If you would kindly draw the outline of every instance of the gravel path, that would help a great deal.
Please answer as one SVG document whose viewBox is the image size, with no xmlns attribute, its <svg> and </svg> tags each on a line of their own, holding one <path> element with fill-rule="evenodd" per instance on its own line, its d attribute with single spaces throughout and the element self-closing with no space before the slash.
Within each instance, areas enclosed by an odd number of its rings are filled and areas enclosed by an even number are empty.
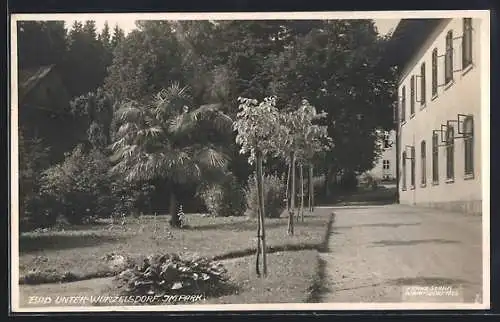
<svg viewBox="0 0 500 322">
<path fill-rule="evenodd" d="M 322 302 L 352 303 L 369 302 L 474 302 L 482 291 L 482 246 L 481 217 L 398 205 L 387 206 L 341 207 L 332 209 L 336 214 L 329 242 L 329 250 L 321 255 L 325 265 L 324 290 Z M 417 295 L 404 295 L 403 288 L 416 285 L 442 291 Z"/>
</svg>

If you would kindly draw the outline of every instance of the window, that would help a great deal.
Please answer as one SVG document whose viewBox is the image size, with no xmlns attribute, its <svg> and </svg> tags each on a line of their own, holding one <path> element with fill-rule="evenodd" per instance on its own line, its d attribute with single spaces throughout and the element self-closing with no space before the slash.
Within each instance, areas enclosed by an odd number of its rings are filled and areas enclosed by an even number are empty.
<svg viewBox="0 0 500 322">
<path fill-rule="evenodd" d="M 388 160 L 383 160 L 383 169 L 388 170 L 390 169 L 390 161 Z"/>
<path fill-rule="evenodd" d="M 420 84 L 421 90 L 420 101 L 421 105 L 425 105 L 426 101 L 426 73 L 425 62 L 421 64 L 421 76 L 420 80 L 421 80 Z"/>
<path fill-rule="evenodd" d="M 432 53 L 432 95 L 433 97 L 437 95 L 438 83 L 438 66 L 437 62 L 438 58 L 437 49 L 434 49 Z"/>
<path fill-rule="evenodd" d="M 411 98 L 410 107 L 410 114 L 412 117 L 415 113 L 415 76 L 411 76 L 410 91 L 410 100 Z"/>
<path fill-rule="evenodd" d="M 437 133 L 433 133 L 432 142 L 432 180 L 434 184 L 438 183 L 439 181 L 439 160 L 438 162 L 439 153 L 438 155 L 439 150 L 438 139 L 438 135 Z"/>
<path fill-rule="evenodd" d="M 406 88 L 404 85 L 402 88 L 401 111 L 401 122 L 404 122 L 406 119 Z"/>
<path fill-rule="evenodd" d="M 453 126 L 449 126 L 446 132 L 446 177 L 449 181 L 454 179 L 454 128 Z"/>
<path fill-rule="evenodd" d="M 462 50 L 462 69 L 464 69 L 468 67 L 468 66 L 472 64 L 472 19 L 470 18 L 464 18 L 463 21 L 463 27 Z"/>
<path fill-rule="evenodd" d="M 426 143 L 427 142 L 423 141 L 421 143 L 421 185 L 426 185 Z"/>
<path fill-rule="evenodd" d="M 473 158 L 474 160 L 473 131 L 473 120 L 472 116 L 468 116 L 464 122 L 464 153 L 465 161 L 464 163 L 465 167 L 464 171 L 466 176 L 472 176 L 474 172 L 474 165 Z"/>
<path fill-rule="evenodd" d="M 410 177 L 411 183 L 411 187 L 414 188 L 415 186 L 415 148 L 412 146 L 410 150 L 411 152 L 410 156 L 410 160 L 411 170 L 410 168 L 411 174 L 411 179 Z"/>
<path fill-rule="evenodd" d="M 406 162 L 407 156 L 406 151 L 402 153 L 402 190 L 406 190 L 407 188 L 406 175 L 407 171 L 406 166 Z"/>
<path fill-rule="evenodd" d="M 388 132 L 386 131 L 384 134 L 384 147 L 385 149 L 390 148 L 391 144 L 390 143 L 390 137 Z"/>
<path fill-rule="evenodd" d="M 452 31 L 447 32 L 446 40 L 446 44 L 445 65 L 445 84 L 447 84 L 453 80 L 453 35 Z"/>
</svg>

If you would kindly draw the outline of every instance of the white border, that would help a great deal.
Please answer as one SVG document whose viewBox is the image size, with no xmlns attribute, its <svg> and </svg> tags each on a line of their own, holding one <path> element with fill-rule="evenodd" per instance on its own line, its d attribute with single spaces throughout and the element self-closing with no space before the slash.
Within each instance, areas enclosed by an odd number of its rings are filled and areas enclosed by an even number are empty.
<svg viewBox="0 0 500 322">
<path fill-rule="evenodd" d="M 483 289 L 482 304 L 456 303 L 335 303 L 301 304 L 296 303 L 284 304 L 240 304 L 151 306 L 75 307 L 20 307 L 19 281 L 18 216 L 11 216 L 11 265 L 12 279 L 11 284 L 12 312 L 87 312 L 160 311 L 241 311 L 264 310 L 274 311 L 285 310 L 421 310 L 490 309 L 490 211 L 489 207 L 490 173 L 489 163 L 490 123 L 489 101 L 490 93 L 490 10 L 462 10 L 458 11 L 387 11 L 343 12 L 297 12 L 211 13 L 115 13 L 111 14 L 103 13 L 79 14 L 68 13 L 64 14 L 25 14 L 11 15 L 11 128 L 11 213 L 18 213 L 18 157 L 17 72 L 17 34 L 16 22 L 20 20 L 66 20 L 70 17 L 75 20 L 111 18 L 116 21 L 123 20 L 237 20 L 267 20 L 290 19 L 302 20 L 325 19 L 394 19 L 417 18 L 448 18 L 465 16 L 482 19 L 481 34 L 482 48 L 481 52 L 482 136 L 482 178 L 483 206 L 482 226 L 483 230 Z"/>
</svg>

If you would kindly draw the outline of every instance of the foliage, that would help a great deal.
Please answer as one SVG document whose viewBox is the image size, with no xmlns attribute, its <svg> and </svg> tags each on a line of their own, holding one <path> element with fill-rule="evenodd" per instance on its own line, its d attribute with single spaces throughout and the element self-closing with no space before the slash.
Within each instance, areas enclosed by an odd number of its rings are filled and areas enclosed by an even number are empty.
<svg viewBox="0 0 500 322">
<path fill-rule="evenodd" d="M 68 34 L 67 39 L 68 44 L 64 68 L 66 83 L 72 96 L 75 97 L 95 90 L 103 83 L 107 68 L 110 62 L 111 49 L 99 38 L 96 28 L 95 21 L 90 20 L 85 22 L 75 21 L 71 27 Z"/>
<path fill-rule="evenodd" d="M 77 97 L 70 102 L 70 112 L 78 122 L 78 130 L 80 134 L 81 141 L 90 143 L 94 148 L 103 149 L 109 145 L 111 141 L 111 129 L 113 117 L 113 102 L 110 96 L 104 92 L 100 87 L 94 92 L 90 92 L 84 95 Z"/>
<path fill-rule="evenodd" d="M 380 179 L 376 178 L 373 174 L 367 173 L 363 173 L 359 178 L 359 184 L 364 187 L 362 188 L 367 188 L 372 190 L 376 190 L 379 185 L 379 183 Z"/>
<path fill-rule="evenodd" d="M 276 97 L 266 97 L 260 104 L 257 100 L 239 97 L 240 103 L 236 121 L 233 126 L 234 130 L 237 131 L 236 142 L 241 145 L 240 154 L 249 154 L 248 161 L 252 165 L 256 160 L 256 153 L 259 152 L 265 157 L 270 154 L 275 153 L 277 144 L 283 140 L 287 140 L 287 129 L 279 123 L 280 115 L 276 106 Z"/>
<path fill-rule="evenodd" d="M 161 297 L 165 295 L 196 294 L 203 294 L 206 296 L 217 294 L 228 281 L 227 271 L 222 264 L 202 257 L 182 257 L 177 254 L 167 254 L 165 255 L 155 255 L 147 257 L 142 264 L 124 271 L 116 277 L 116 285 L 124 295 L 149 295 Z"/>
<path fill-rule="evenodd" d="M 214 216 L 239 216 L 243 215 L 246 209 L 245 191 L 236 180 L 236 179 L 232 174 L 228 174 L 224 178 L 221 183 L 212 184 L 202 188 L 199 193 L 205 204 L 209 213 Z"/>
<path fill-rule="evenodd" d="M 42 203 L 39 196 L 40 182 L 40 175 L 43 170 L 49 166 L 49 148 L 45 146 L 41 139 L 37 138 L 29 140 L 24 137 L 22 128 L 19 132 L 19 205 L 20 224 L 24 230 L 24 226 L 30 224 L 45 226 L 49 225 L 55 221 L 55 218 L 47 217 L 40 208 Z"/>
<path fill-rule="evenodd" d="M 113 213 L 115 216 L 119 216 L 123 214 L 131 214 L 137 216 L 142 211 L 147 211 L 151 210 L 151 199 L 152 195 L 155 190 L 155 186 L 146 182 L 144 183 L 129 182 L 118 176 L 110 177 L 111 183 L 111 192 L 115 204 L 113 209 Z"/>
<path fill-rule="evenodd" d="M 379 68 L 379 63 L 383 55 L 383 51 L 387 44 L 387 39 L 378 37 L 371 20 L 337 20 L 333 21 L 322 21 L 299 37 L 294 38 L 290 45 L 269 63 L 272 71 L 270 89 L 273 94 L 278 96 L 286 107 L 293 108 L 305 97 L 315 106 L 321 106 L 322 111 L 329 113 L 322 124 L 328 126 L 328 133 L 335 143 L 328 151 L 323 160 L 325 167 L 334 174 L 342 170 L 361 172 L 372 168 L 377 152 L 377 138 L 374 132 L 377 128 L 390 128 L 392 124 L 392 103 L 395 99 L 396 79 L 392 68 Z"/>
<path fill-rule="evenodd" d="M 264 195 L 265 211 L 266 217 L 272 218 L 276 218 L 280 217 L 285 207 L 284 197 L 285 199 L 285 183 L 282 179 L 272 173 L 271 175 L 265 175 L 263 180 L 264 188 Z M 247 215 L 251 217 L 256 217 L 258 210 L 258 195 L 255 175 L 252 175 L 248 181 L 248 185 L 246 189 Z"/>
<path fill-rule="evenodd" d="M 111 182 L 108 173 L 110 166 L 106 157 L 103 153 L 97 150 L 93 150 L 86 152 L 81 145 L 75 148 L 72 152 L 68 154 L 63 162 L 55 165 L 44 171 L 41 180 L 41 195 L 44 202 L 44 210 L 48 212 L 51 216 L 63 216 L 67 219 L 69 223 L 82 223 L 87 220 L 99 217 L 107 217 L 112 214 L 115 203 L 113 199 L 110 183 Z"/>
<path fill-rule="evenodd" d="M 18 60 L 20 69 L 28 69 L 55 64 L 59 64 L 63 62 L 66 51 L 67 43 L 66 35 L 67 31 L 63 21 L 19 21 L 17 24 L 18 48 Z"/>
<path fill-rule="evenodd" d="M 222 152 L 206 140 L 207 134 L 196 132 L 203 123 L 208 122 L 217 130 L 222 131 L 226 130 L 230 119 L 215 108 L 203 106 L 193 111 L 188 111 L 189 97 L 186 92 L 186 88 L 181 88 L 174 83 L 168 90 L 159 92 L 152 104 L 146 105 L 131 101 L 122 104 L 120 109 L 114 114 L 118 124 L 117 137 L 112 145 L 116 162 L 113 170 L 126 175 L 127 181 L 148 180 L 158 177 L 166 177 L 175 182 L 181 183 L 200 178 L 202 170 L 208 170 L 213 167 L 224 167 L 226 161 Z"/>
<path fill-rule="evenodd" d="M 214 145 L 214 134 L 230 132 L 232 122 L 230 118 L 219 110 L 216 105 L 205 105 L 189 111 L 190 99 L 187 88 L 174 83 L 169 87 L 159 92 L 150 104 L 142 104 L 136 101 L 129 101 L 122 104 L 115 114 L 115 123 L 118 128 L 114 142 L 111 147 L 114 153 L 112 157 L 113 162 L 112 173 L 123 176 L 128 182 L 141 182 L 159 179 L 164 179 L 170 187 L 170 212 L 172 216 L 172 225 L 176 227 L 179 223 L 176 216 L 175 186 L 188 183 L 208 181 L 218 174 L 225 171 L 228 157 L 221 147 Z"/>
<path fill-rule="evenodd" d="M 133 31 L 119 43 L 116 46 L 112 63 L 109 68 L 104 87 L 117 99 L 143 100 L 168 87 L 172 79 L 184 83 L 181 67 L 182 61 L 178 43 L 167 22 L 159 21 L 152 21 L 147 23 L 138 30 Z"/>
<path fill-rule="evenodd" d="M 284 167 L 277 162 L 288 158 L 279 145 L 290 143 L 289 129 L 274 125 L 281 123 L 284 112 L 295 111 L 304 98 L 318 109 L 318 114 L 327 113 L 325 118 L 311 122 L 319 126 L 328 126 L 328 135 L 336 143 L 323 153 L 314 153 L 314 169 L 329 181 L 340 173 L 360 173 L 372 167 L 378 151 L 374 129 L 391 127 L 392 103 L 395 99 L 395 84 L 394 69 L 377 68 L 388 40 L 378 36 L 371 20 L 322 20 L 306 21 L 275 20 L 267 21 L 139 21 L 137 29 L 126 36 L 118 26 L 111 29 L 107 25 L 99 35 L 93 21 L 76 22 L 66 30 L 63 22 L 22 22 L 18 24 L 20 69 L 49 64 L 59 65 L 72 96 L 77 96 L 72 109 L 80 119 L 82 139 L 102 151 L 108 143 L 114 143 L 116 174 L 125 178 L 130 174 L 135 175 L 137 186 L 154 178 L 163 180 L 171 192 L 218 177 L 227 166 L 240 182 L 246 181 L 254 153 L 248 148 L 240 152 L 240 141 L 244 131 L 255 132 L 254 139 L 266 145 L 264 149 L 268 168 L 282 173 Z M 270 114 L 265 112 L 258 130 L 243 126 L 235 131 L 220 131 L 223 118 L 219 112 L 235 120 L 242 104 L 252 110 L 261 104 L 270 108 Z M 190 107 L 204 106 L 204 120 L 197 119 L 191 111 L 184 116 L 183 105 Z M 110 125 L 109 118 L 114 107 L 110 98 L 120 100 Z M 180 86 L 170 86 L 173 80 L 189 86 L 190 95 Z M 257 103 L 267 95 L 275 95 L 274 102 Z M 236 102 L 236 97 L 256 97 L 255 105 L 252 100 Z M 104 80 L 105 95 L 96 90 Z M 178 94 L 180 101 L 164 99 Z M 300 144 L 315 151 L 314 145 Z M 223 158 L 225 167 L 216 166 Z M 161 134 L 155 128 L 158 124 L 162 127 Z M 163 109 L 169 113 L 155 113 Z"/>
</svg>

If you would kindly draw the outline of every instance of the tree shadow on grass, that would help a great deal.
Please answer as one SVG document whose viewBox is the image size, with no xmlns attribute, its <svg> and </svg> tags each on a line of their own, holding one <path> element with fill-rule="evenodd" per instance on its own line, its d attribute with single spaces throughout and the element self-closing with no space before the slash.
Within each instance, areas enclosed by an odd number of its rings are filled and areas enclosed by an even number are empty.
<svg viewBox="0 0 500 322">
<path fill-rule="evenodd" d="M 24 253 L 33 252 L 41 250 L 56 250 L 89 247 L 100 245 L 107 243 L 117 243 L 122 242 L 123 237 L 120 237 L 92 234 L 86 235 L 48 235 L 26 236 L 21 236 L 19 239 L 19 249 L 20 253 Z"/>
<path fill-rule="evenodd" d="M 320 257 L 318 259 L 317 270 L 315 278 L 309 290 L 309 295 L 305 303 L 321 303 L 323 295 L 331 290 L 329 288 L 325 282 L 326 276 L 326 264 L 325 260 Z"/>
<path fill-rule="evenodd" d="M 411 246 L 421 244 L 458 244 L 459 242 L 457 241 L 441 239 L 429 239 L 425 240 L 383 240 L 372 243 L 374 244 L 370 247 L 398 246 Z"/>
<path fill-rule="evenodd" d="M 244 221 L 228 223 L 217 223 L 190 227 L 191 230 L 207 231 L 208 230 L 221 230 L 242 231 L 255 230 L 257 226 L 257 220 L 247 220 L 249 221 Z M 288 218 L 281 218 L 279 219 L 269 219 L 265 220 L 265 225 L 266 229 L 270 229 L 280 227 L 286 227 Z M 295 222 L 295 226 L 312 227 L 320 227 L 325 226 L 325 221 L 307 221 L 306 216 L 304 222 L 299 221 Z"/>
<path fill-rule="evenodd" d="M 405 226 L 415 226 L 422 225 L 419 223 L 376 223 L 374 224 L 364 224 L 348 226 L 338 226 L 334 228 L 337 229 L 350 229 L 358 227 L 373 227 L 378 228 L 376 227 L 385 228 L 397 228 Z"/>
</svg>

